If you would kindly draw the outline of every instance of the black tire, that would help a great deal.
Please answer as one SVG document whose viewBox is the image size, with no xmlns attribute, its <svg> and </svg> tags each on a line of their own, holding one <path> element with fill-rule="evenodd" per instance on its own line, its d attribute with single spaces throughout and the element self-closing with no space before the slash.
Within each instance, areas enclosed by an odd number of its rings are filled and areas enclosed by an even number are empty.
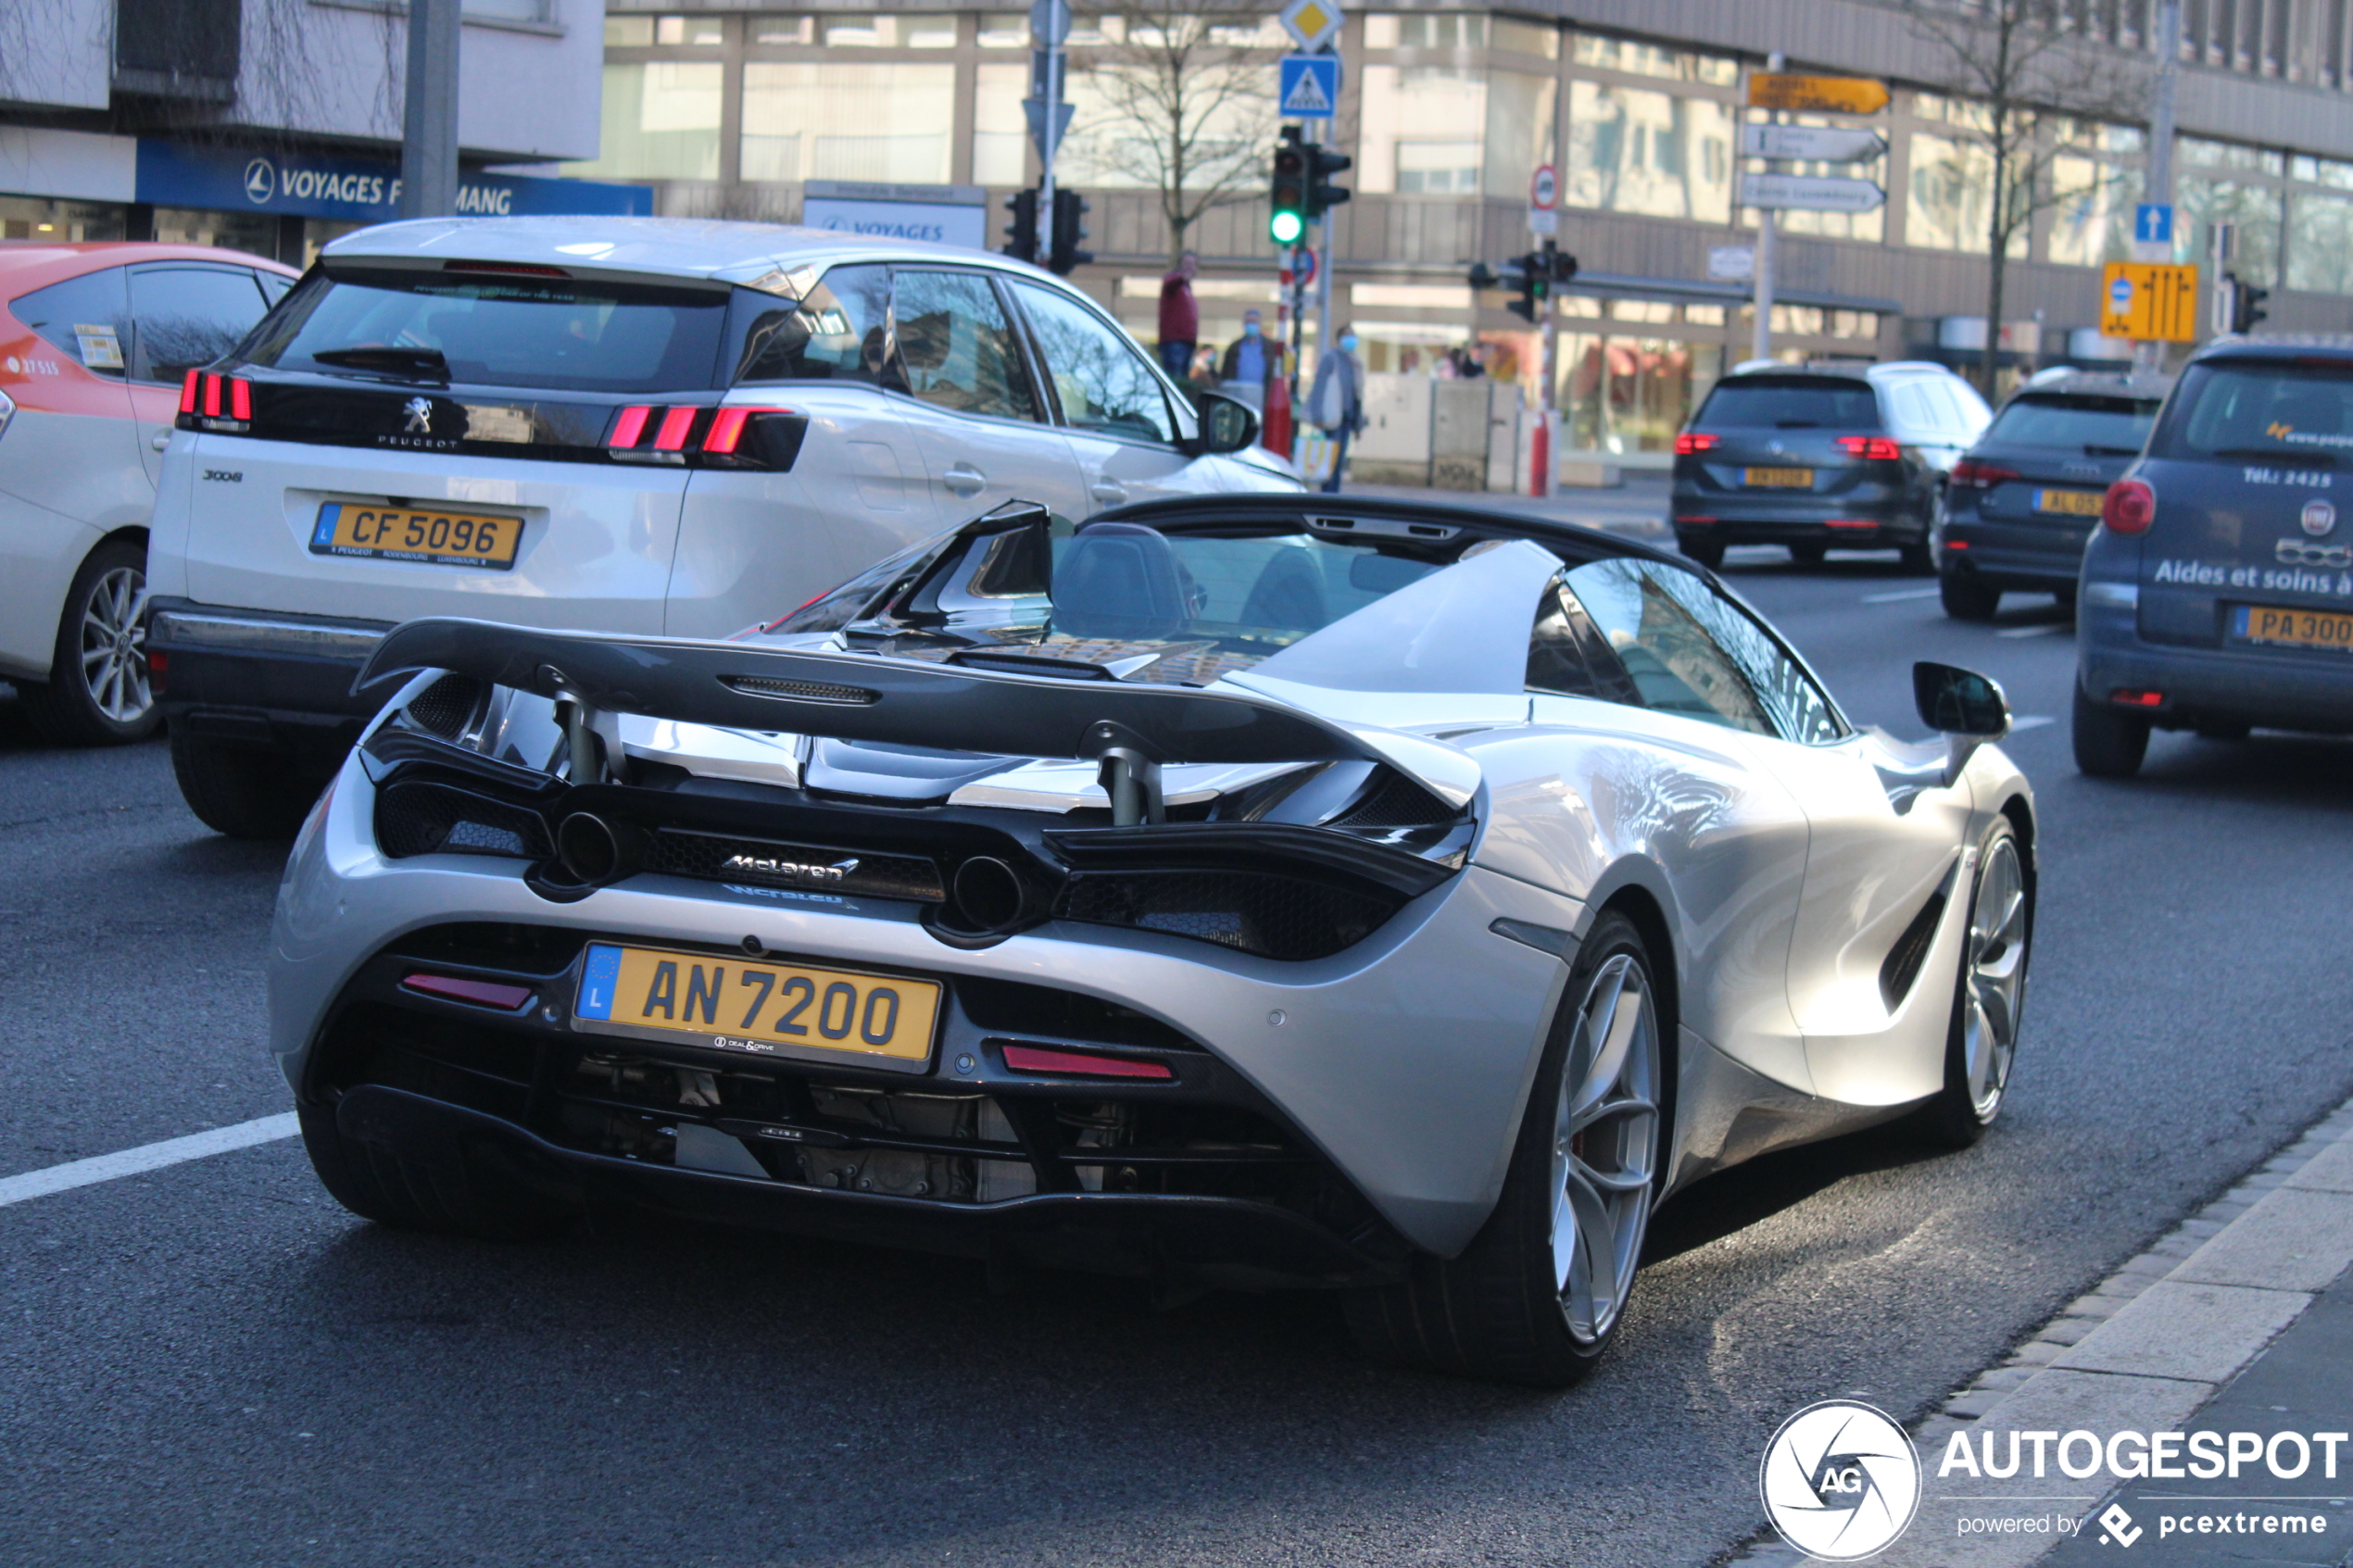
<svg viewBox="0 0 2353 1568">
<path fill-rule="evenodd" d="M 1720 568 L 1725 555 L 1725 545 L 1719 541 L 1686 537 L 1679 540 L 1679 549 L 1682 555 L 1710 571 Z"/>
<path fill-rule="evenodd" d="M 1579 954 L 1538 1072 L 1496 1209 L 1463 1252 L 1452 1260 L 1418 1257 L 1404 1283 L 1349 1292 L 1345 1308 L 1353 1337 L 1369 1357 L 1388 1364 L 1542 1388 L 1565 1387 L 1588 1376 L 1621 1327 L 1645 1228 L 1668 1168 L 1672 1034 L 1640 934 L 1624 915 L 1610 909 L 1597 918 Z M 1621 1191 L 1569 1180 L 1569 1189 L 1621 1207 L 1607 1217 L 1613 1309 L 1572 1328 L 1578 1296 L 1559 1284 L 1554 1262 L 1556 1172 L 1567 1168 L 1638 1179 Z M 1574 1057 L 1587 1066 L 1579 1022 L 1615 978 L 1621 988 L 1605 998 L 1615 1010 L 1632 990 L 1628 975 L 1640 976 L 1639 1008 L 1629 1027 L 1649 1033 L 1649 1044 L 1630 1043 L 1621 1060 L 1629 1071 L 1640 1058 L 1650 1065 L 1647 1098 L 1624 1087 L 1634 1079 L 1613 1074 L 1591 1104 L 1648 1108 L 1591 1120 L 1582 1131 L 1562 1137 L 1563 1081 Z M 1593 1235 L 1579 1212 L 1574 1234 Z M 1582 1275 L 1590 1298 L 1595 1276 L 1590 1266 Z M 1592 1149 L 1585 1144 L 1597 1128 L 1606 1129 Z"/>
<path fill-rule="evenodd" d="M 175 731 L 170 740 L 175 779 L 189 808 L 203 823 L 226 836 L 262 840 L 291 838 L 299 828 L 320 789 L 317 784 L 290 770 L 284 759 L 266 749 L 194 736 Z"/>
<path fill-rule="evenodd" d="M 1939 574 L 1940 600 L 1948 618 L 1967 621 L 1984 622 L 1995 620 L 2003 592 L 1969 575 L 1948 571 Z"/>
<path fill-rule="evenodd" d="M 1821 565 L 1826 558 L 1828 546 L 1821 544 L 1792 544 L 1787 546 L 1792 561 L 1799 566 L 1813 567 Z"/>
<path fill-rule="evenodd" d="M 1920 1111 L 1917 1123 L 1925 1137 L 1942 1148 L 1961 1148 L 1976 1144 L 1998 1116 L 2011 1074 L 2027 980 L 2034 908 L 2033 884 L 2008 819 L 1997 815 L 1982 842 L 1966 915 L 1969 924 L 1956 976 L 1942 1089 Z"/>
<path fill-rule="evenodd" d="M 98 546 L 76 571 L 62 609 L 52 657 L 50 682 L 17 684 L 26 715 L 37 732 L 55 744 L 75 746 L 125 745 L 152 737 L 162 722 L 149 685 L 143 617 L 146 553 L 143 545 L 117 538 Z"/>
<path fill-rule="evenodd" d="M 2092 777 L 2124 778 L 2138 772 L 2145 755 L 2151 726 L 2146 718 L 2126 713 L 2090 698 L 2079 686 L 2074 694 L 2071 721 L 2072 754 L 2080 771 Z"/>
<path fill-rule="evenodd" d="M 1931 547 L 1927 542 L 1923 541 L 1900 546 L 1900 565 L 1906 573 L 1917 575 L 1935 573 L 1935 564 Z"/>
<path fill-rule="evenodd" d="M 354 1215 L 391 1227 L 494 1241 L 534 1240 L 561 1234 L 574 1225 L 576 1214 L 461 1156 L 419 1158 L 377 1143 L 347 1137 L 339 1128 L 333 1105 L 298 1107 L 302 1138 L 317 1176 L 329 1194 Z"/>
</svg>

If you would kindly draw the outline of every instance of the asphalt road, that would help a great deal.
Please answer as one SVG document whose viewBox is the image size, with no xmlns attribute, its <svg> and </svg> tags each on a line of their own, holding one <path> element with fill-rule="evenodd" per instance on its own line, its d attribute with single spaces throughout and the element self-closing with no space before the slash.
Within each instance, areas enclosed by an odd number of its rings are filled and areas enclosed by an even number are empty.
<svg viewBox="0 0 2353 1568">
<path fill-rule="evenodd" d="M 1368 1563 L 1705 1564 L 1756 1526 L 1756 1457 L 1774 1425 L 1807 1401 L 1856 1394 L 1913 1416 L 2353 1088 L 2340 913 L 2353 870 L 2346 745 L 2264 736 L 2235 745 L 2160 736 L 2139 781 L 2087 782 L 2066 757 L 2070 632 L 2045 599 L 2020 600 L 1997 629 L 1947 623 L 1922 580 L 1861 558 L 1799 573 L 1769 552 L 1736 552 L 1731 574 L 1805 648 L 1856 717 L 1913 734 L 1907 669 L 1921 655 L 1980 667 L 2003 681 L 2029 723 L 2011 744 L 2041 791 L 2046 864 L 2032 1002 L 2011 1102 L 1997 1131 L 1972 1152 L 1929 1158 L 1886 1132 L 1775 1157 L 1695 1187 L 1662 1214 L 1626 1331 L 1606 1368 L 1581 1389 L 1548 1397 L 1366 1368 L 1321 1298 L 1219 1296 L 1156 1313 L 1139 1286 L 1055 1276 L 993 1297 L 978 1266 L 840 1246 L 641 1226 L 557 1244 L 501 1248 L 378 1230 L 337 1210 L 285 1141 L 0 1209 L 0 1562 L 142 1564 Z M 211 837 L 182 809 L 160 746 L 101 754 L 42 750 L 0 696 L 0 1176 L 272 1113 L 289 1102 L 262 1043 L 262 960 L 277 856 Z"/>
</svg>

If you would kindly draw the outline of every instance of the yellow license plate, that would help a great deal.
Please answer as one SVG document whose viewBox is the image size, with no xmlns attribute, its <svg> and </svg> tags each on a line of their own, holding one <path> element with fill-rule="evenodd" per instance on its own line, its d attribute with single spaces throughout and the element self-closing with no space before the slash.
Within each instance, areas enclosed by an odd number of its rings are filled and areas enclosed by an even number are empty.
<svg viewBox="0 0 2353 1568">
<path fill-rule="evenodd" d="M 2036 509 L 2045 512 L 2082 516 L 2098 516 L 2102 511 L 2103 492 L 2045 489 L 2037 492 Z"/>
<path fill-rule="evenodd" d="M 1814 482 L 1814 471 L 1809 468 L 1781 468 L 1750 467 L 1743 470 L 1743 484 L 1752 487 L 1811 488 Z"/>
<path fill-rule="evenodd" d="M 2353 651 L 2353 614 L 2321 612 L 2272 607 L 2239 606 L 2233 610 L 2233 627 L 2235 637 L 2246 641 Z"/>
<path fill-rule="evenodd" d="M 575 1026 L 598 1032 L 676 1038 L 677 1042 L 741 1054 L 829 1059 L 862 1059 L 869 1065 L 916 1072 L 928 1062 L 942 988 L 933 982 L 783 963 L 755 961 L 600 943 L 588 946 L 574 1011 Z"/>
<path fill-rule="evenodd" d="M 428 508 L 397 508 L 332 502 L 321 504 L 309 547 L 313 554 L 394 559 L 505 571 L 512 566 L 522 532 L 522 519 L 514 516 L 444 510 Z"/>
</svg>

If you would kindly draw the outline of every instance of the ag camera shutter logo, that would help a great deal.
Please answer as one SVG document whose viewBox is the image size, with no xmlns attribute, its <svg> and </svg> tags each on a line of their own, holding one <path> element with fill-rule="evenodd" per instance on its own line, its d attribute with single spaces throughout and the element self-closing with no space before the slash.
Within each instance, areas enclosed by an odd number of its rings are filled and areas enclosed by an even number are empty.
<svg viewBox="0 0 2353 1568">
<path fill-rule="evenodd" d="M 1904 1534 L 1917 1512 L 1921 1491 L 1921 1472 L 1911 1443 L 1900 1426 L 1883 1412 L 1858 1401 L 1831 1400 L 1809 1406 L 1786 1421 L 1768 1442 L 1760 1468 L 1760 1495 L 1769 1520 L 1787 1542 L 1809 1557 L 1827 1562 L 1851 1562 L 1876 1554 Z"/>
</svg>

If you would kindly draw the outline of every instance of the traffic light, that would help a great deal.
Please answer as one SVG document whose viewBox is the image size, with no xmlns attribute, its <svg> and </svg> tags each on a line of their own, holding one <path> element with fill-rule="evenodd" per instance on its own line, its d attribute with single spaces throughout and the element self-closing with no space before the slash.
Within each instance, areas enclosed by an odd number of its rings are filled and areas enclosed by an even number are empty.
<svg viewBox="0 0 2353 1568">
<path fill-rule="evenodd" d="M 1268 228 L 1271 240 L 1279 246 L 1297 245 L 1304 232 L 1310 181 L 1310 160 L 1297 127 L 1286 127 L 1274 153 L 1270 189 L 1271 210 Z"/>
<path fill-rule="evenodd" d="M 1353 194 L 1349 189 L 1328 183 L 1328 180 L 1353 167 L 1353 158 L 1317 143 L 1306 146 L 1308 175 L 1306 190 L 1305 216 L 1310 219 L 1321 219 L 1327 209 L 1349 201 Z"/>
<path fill-rule="evenodd" d="M 1520 297 L 1506 302 L 1506 308 L 1533 324 L 1542 321 L 1554 288 L 1572 280 L 1579 270 L 1576 258 L 1548 241 L 1541 249 L 1506 260 L 1500 271 L 1482 262 L 1472 265 L 1467 281 L 1475 292 L 1517 287 Z"/>
<path fill-rule="evenodd" d="M 2260 308 L 2261 303 L 2268 298 L 2270 290 L 2251 285 L 2233 274 L 2227 274 L 2227 280 L 2232 290 L 2230 332 L 2236 333 L 2250 332 L 2256 324 L 2268 319 L 2268 312 Z"/>
<path fill-rule="evenodd" d="M 1001 253 L 1019 260 L 1034 263 L 1038 260 L 1038 219 L 1039 194 L 1035 188 L 1016 192 L 1007 198 L 1005 204 L 1013 216 L 1005 232 L 1009 242 L 1001 249 Z"/>
<path fill-rule="evenodd" d="M 1078 247 L 1088 232 L 1082 221 L 1090 205 L 1076 189 L 1059 186 L 1054 192 L 1051 216 L 1050 252 L 1046 264 L 1049 270 L 1065 277 L 1076 268 L 1094 261 L 1093 253 Z"/>
</svg>

